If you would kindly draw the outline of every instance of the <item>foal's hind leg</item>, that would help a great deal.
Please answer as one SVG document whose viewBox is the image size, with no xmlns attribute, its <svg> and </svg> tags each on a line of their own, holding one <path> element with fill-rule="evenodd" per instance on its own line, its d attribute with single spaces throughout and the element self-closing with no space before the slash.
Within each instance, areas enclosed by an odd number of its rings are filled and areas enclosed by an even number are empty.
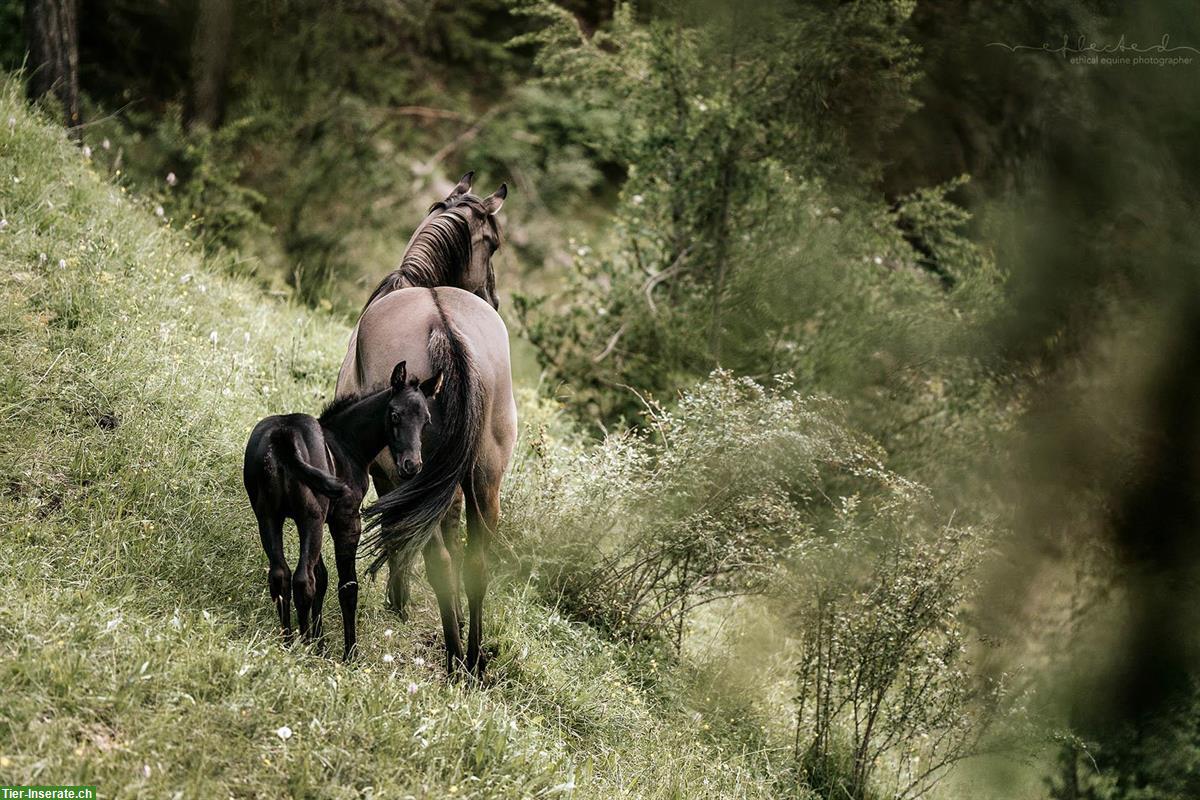
<svg viewBox="0 0 1200 800">
<path fill-rule="evenodd" d="M 300 555 L 292 580 L 293 596 L 296 607 L 300 634 L 306 640 L 311 640 L 314 636 L 313 622 L 311 617 L 317 590 L 316 565 L 321 558 L 320 550 L 324 524 L 320 516 L 304 516 L 297 519 L 297 526 L 300 536 Z"/>
<path fill-rule="evenodd" d="M 276 608 L 283 637 L 286 642 L 290 642 L 292 636 L 290 595 L 291 589 L 291 572 L 287 564 L 284 552 L 282 535 L 283 519 L 255 508 L 262 545 L 269 562 L 268 583 L 273 604 Z"/>
<path fill-rule="evenodd" d="M 323 603 L 326 595 L 328 583 L 328 571 L 323 556 L 319 555 L 314 568 L 314 572 L 316 583 L 312 609 L 312 634 L 313 638 L 320 640 L 323 635 Z"/>
<path fill-rule="evenodd" d="M 488 479 L 477 474 L 466 493 L 466 512 L 468 528 L 468 536 L 464 568 L 464 581 L 469 607 L 470 622 L 468 636 L 466 667 L 478 677 L 483 677 L 486 665 L 486 658 L 482 650 L 483 601 L 489 582 L 488 558 L 491 538 L 497 527 L 499 516 L 499 481 Z"/>
</svg>

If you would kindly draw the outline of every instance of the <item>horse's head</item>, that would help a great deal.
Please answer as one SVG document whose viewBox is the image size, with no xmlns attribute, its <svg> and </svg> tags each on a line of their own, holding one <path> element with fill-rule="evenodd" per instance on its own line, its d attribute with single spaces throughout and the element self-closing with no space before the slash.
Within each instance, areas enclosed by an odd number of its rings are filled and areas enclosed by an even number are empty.
<svg viewBox="0 0 1200 800">
<path fill-rule="evenodd" d="M 432 419 L 431 411 L 433 402 L 442 388 L 442 376 L 441 372 L 424 381 L 407 377 L 406 362 L 402 361 L 394 368 L 391 378 L 392 395 L 388 403 L 385 427 L 388 448 L 401 479 L 413 478 L 422 469 L 422 434 Z"/>
<path fill-rule="evenodd" d="M 435 203 L 412 237 L 410 251 L 424 249 L 419 243 L 439 241 L 458 246 L 440 248 L 442 271 L 454 270 L 456 274 L 442 274 L 443 285 L 452 285 L 477 294 L 497 309 L 499 304 L 491 258 L 500 247 L 501 236 L 497 216 L 507 195 L 507 186 L 503 183 L 492 195 L 482 198 L 470 192 L 474 173 L 468 171 L 444 200 Z M 452 260 L 458 263 L 445 263 Z"/>
</svg>

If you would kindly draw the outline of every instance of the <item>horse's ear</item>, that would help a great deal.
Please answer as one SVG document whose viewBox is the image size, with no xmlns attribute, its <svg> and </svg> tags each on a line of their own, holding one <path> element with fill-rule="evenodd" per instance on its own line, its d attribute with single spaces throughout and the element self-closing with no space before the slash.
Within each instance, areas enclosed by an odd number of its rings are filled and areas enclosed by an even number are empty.
<svg viewBox="0 0 1200 800">
<path fill-rule="evenodd" d="M 425 396 L 430 399 L 436 398 L 440 392 L 443 386 L 443 372 L 440 371 L 433 376 L 420 384 L 420 389 Z"/>
<path fill-rule="evenodd" d="M 493 215 L 497 213 L 503 205 L 508 192 L 506 183 L 502 183 L 500 187 L 491 195 L 484 200 L 484 204 L 489 214 Z"/>
<path fill-rule="evenodd" d="M 391 384 L 392 388 L 398 390 L 404 388 L 407 376 L 406 365 L 406 361 L 400 361 L 394 368 L 391 378 Z"/>
<path fill-rule="evenodd" d="M 470 191 L 474 175 L 474 171 L 469 171 L 463 176 L 448 196 L 447 199 L 451 199 L 464 194 Z"/>
</svg>

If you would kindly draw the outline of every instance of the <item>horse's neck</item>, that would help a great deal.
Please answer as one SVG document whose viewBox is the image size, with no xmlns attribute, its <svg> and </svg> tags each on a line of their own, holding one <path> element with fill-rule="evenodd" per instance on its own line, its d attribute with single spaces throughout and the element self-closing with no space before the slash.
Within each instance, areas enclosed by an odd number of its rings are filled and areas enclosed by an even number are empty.
<svg viewBox="0 0 1200 800">
<path fill-rule="evenodd" d="M 321 421 L 328 437 L 335 441 L 340 454 L 350 461 L 350 466 L 362 471 L 386 445 L 386 436 L 384 426 L 384 416 L 390 395 L 388 389 L 375 393 L 351 405 L 330 419 Z"/>
<path fill-rule="evenodd" d="M 440 286 L 454 286 L 462 288 L 462 277 L 466 271 L 465 264 L 458 267 L 441 263 L 435 264 L 431 262 L 420 263 L 415 261 L 409 262 L 405 261 L 396 272 L 397 276 L 397 288 L 424 288 Z"/>
</svg>

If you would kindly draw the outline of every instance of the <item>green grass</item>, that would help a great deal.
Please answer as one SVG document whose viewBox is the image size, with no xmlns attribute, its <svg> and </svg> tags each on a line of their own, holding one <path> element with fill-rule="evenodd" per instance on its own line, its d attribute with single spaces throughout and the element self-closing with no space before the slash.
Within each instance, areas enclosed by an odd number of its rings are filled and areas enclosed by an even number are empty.
<svg viewBox="0 0 1200 800">
<path fill-rule="evenodd" d="M 772 797 L 761 755 L 744 755 L 745 738 L 707 730 L 670 688 L 685 678 L 648 679 L 631 653 L 563 620 L 521 583 L 500 577 L 489 598 L 492 681 L 485 689 L 448 683 L 442 674 L 439 637 L 427 592 L 407 625 L 383 610 L 381 585 L 368 583 L 360 609 L 361 658 L 351 665 L 302 648 L 286 650 L 276 641 L 257 532 L 240 484 L 240 460 L 245 437 L 258 417 L 286 410 L 315 411 L 330 393 L 348 330 L 341 322 L 277 302 L 210 267 L 153 211 L 92 173 L 83 154 L 27 109 L 12 81 L 0 88 L 0 336 L 0 763 L 0 783 L 97 784 L 103 797 L 450 797 Z M 335 607 L 326 615 L 335 653 L 340 620 Z"/>
</svg>

